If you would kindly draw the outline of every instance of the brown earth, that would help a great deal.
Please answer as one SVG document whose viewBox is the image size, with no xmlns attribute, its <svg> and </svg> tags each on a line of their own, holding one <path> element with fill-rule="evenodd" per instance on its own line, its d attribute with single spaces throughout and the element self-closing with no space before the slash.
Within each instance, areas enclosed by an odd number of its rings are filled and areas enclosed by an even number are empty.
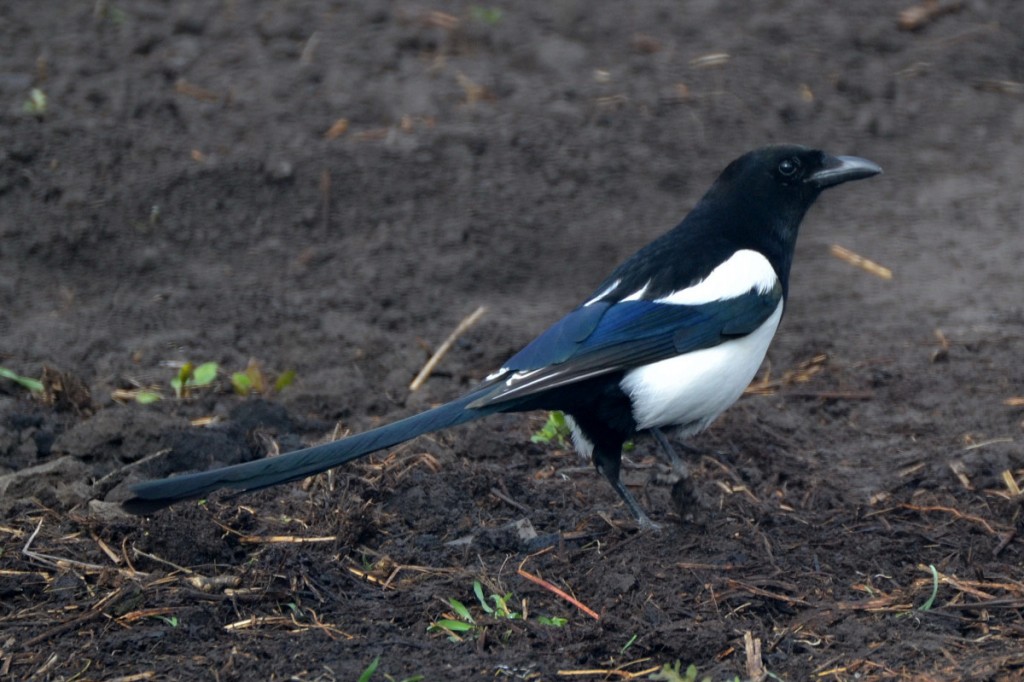
<svg viewBox="0 0 1024 682">
<path fill-rule="evenodd" d="M 898 26 L 900 3 L 737 2 L 559 2 L 467 2 L 96 1 L 0 3 L 0 366 L 45 381 L 44 399 L 0 378 L 0 679 L 355 679 L 379 658 L 371 679 L 641 679 L 677 660 L 717 679 L 1019 679 L 1024 666 L 1024 543 L 1019 539 L 1024 335 L 1021 265 L 1024 260 L 1024 2 L 967 0 L 910 32 Z M 638 440 L 625 475 L 666 531 L 639 534 L 606 484 L 564 446 L 530 443 L 544 414 L 498 417 L 417 441 L 312 481 L 234 498 L 219 496 L 139 520 L 115 512 L 131 481 L 256 457 L 381 423 L 457 396 L 578 301 L 619 261 L 677 221 L 727 162 L 749 148 L 785 140 L 868 157 L 885 167 L 886 175 L 829 192 L 805 220 L 788 311 L 757 390 L 697 440 L 696 482 L 710 509 L 679 508 L 657 476 L 653 443 Z M 239 398 L 226 378 L 255 359 L 269 378 L 293 368 L 295 383 L 263 398 Z M 409 381 L 450 331 L 480 304 L 489 310 L 454 346 L 423 389 L 410 394 Z M 176 400 L 167 383 L 182 361 L 220 363 L 216 384 Z M 427 627 L 453 613 L 452 598 L 466 604 L 478 624 L 456 643 Z M 476 580 L 487 595 L 509 593 L 516 620 L 486 614 L 472 592 Z M 892 269 L 889 281 L 832 256 L 834 243 Z M 520 568 L 575 596 L 597 619 L 520 574 Z M 165 399 L 143 406 L 131 391 L 157 386 Z M 521 541 L 512 524 L 526 520 L 540 541 Z M 25 109 L 34 87 L 47 98 Z"/>
</svg>

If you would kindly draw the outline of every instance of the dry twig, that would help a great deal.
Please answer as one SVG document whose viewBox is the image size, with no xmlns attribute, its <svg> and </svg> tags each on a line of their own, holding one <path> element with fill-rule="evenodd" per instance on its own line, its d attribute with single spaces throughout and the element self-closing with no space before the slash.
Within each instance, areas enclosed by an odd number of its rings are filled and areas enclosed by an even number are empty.
<svg viewBox="0 0 1024 682">
<path fill-rule="evenodd" d="M 566 601 L 575 606 L 582 612 L 596 620 L 600 620 L 600 615 L 575 598 L 549 582 L 541 578 L 526 571 L 521 566 L 516 570 L 520 576 L 540 586 Z"/>
<path fill-rule="evenodd" d="M 964 5 L 960 0 L 924 0 L 918 4 L 907 8 L 899 13 L 898 23 L 900 30 L 915 31 L 922 28 L 944 14 L 959 11 Z"/>
<path fill-rule="evenodd" d="M 890 269 L 861 256 L 850 250 L 834 243 L 830 248 L 830 252 L 833 256 L 880 278 L 886 280 L 892 280 L 893 274 Z"/>
<path fill-rule="evenodd" d="M 470 315 L 463 319 L 432 355 L 409 386 L 410 391 L 417 391 L 430 375 L 443 357 L 447 353 L 458 338 L 477 322 L 487 310 L 485 306 L 480 306 Z"/>
</svg>

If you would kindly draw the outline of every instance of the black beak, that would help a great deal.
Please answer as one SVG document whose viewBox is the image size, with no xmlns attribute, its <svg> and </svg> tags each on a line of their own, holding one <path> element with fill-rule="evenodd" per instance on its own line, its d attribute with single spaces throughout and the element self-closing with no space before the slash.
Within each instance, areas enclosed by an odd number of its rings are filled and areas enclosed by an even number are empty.
<svg viewBox="0 0 1024 682">
<path fill-rule="evenodd" d="M 806 178 L 805 182 L 814 184 L 819 189 L 829 188 L 845 182 L 867 178 L 882 173 L 881 167 L 866 159 L 850 156 L 825 156 L 823 167 Z"/>
</svg>

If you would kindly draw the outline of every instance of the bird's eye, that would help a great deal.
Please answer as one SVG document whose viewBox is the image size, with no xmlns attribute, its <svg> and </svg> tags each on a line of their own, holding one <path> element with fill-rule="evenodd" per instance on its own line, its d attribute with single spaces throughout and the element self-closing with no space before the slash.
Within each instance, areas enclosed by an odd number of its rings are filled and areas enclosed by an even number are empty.
<svg viewBox="0 0 1024 682">
<path fill-rule="evenodd" d="M 798 163 L 793 159 L 785 159 L 778 164 L 778 172 L 784 177 L 790 177 L 795 174 L 798 169 Z"/>
</svg>

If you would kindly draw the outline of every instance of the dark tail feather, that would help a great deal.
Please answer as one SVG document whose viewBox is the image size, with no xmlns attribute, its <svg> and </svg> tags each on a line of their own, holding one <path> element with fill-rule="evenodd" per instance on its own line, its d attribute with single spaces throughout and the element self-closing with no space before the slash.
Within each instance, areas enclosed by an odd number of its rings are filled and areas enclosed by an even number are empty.
<svg viewBox="0 0 1024 682">
<path fill-rule="evenodd" d="M 281 455 L 207 471 L 142 482 L 129 488 L 134 496 L 121 503 L 125 510 L 137 514 L 148 514 L 182 500 L 200 497 L 222 488 L 234 488 L 245 492 L 302 479 L 382 449 L 396 445 L 420 435 L 471 421 L 495 413 L 499 409 L 467 409 L 467 405 L 479 397 L 479 392 L 473 392 L 447 404 L 378 428 L 335 441 Z"/>
</svg>

